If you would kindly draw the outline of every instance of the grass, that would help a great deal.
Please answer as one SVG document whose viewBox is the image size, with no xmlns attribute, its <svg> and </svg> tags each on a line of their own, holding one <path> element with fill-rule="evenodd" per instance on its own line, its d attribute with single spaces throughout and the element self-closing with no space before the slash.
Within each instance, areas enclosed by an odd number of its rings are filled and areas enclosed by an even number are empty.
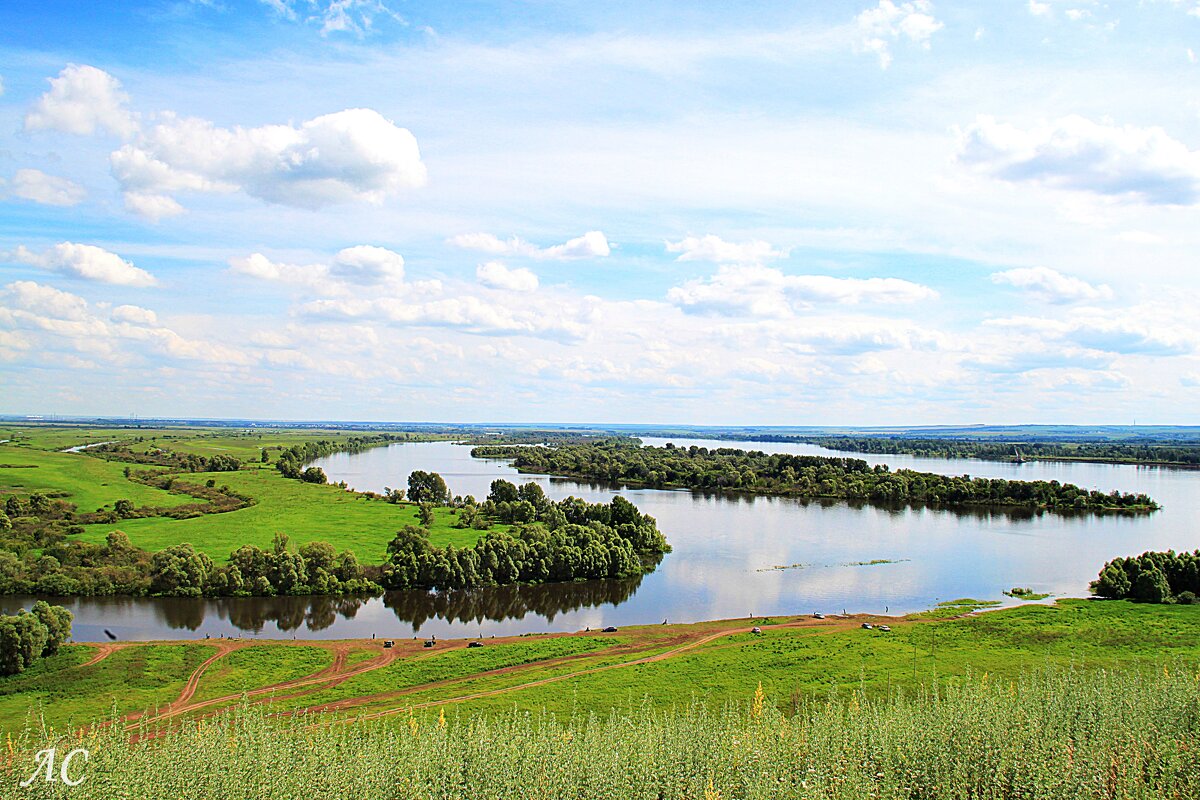
<svg viewBox="0 0 1200 800">
<path fill-rule="evenodd" d="M 288 703 L 289 707 L 306 707 L 359 697 L 397 691 L 436 682 L 462 680 L 482 672 L 586 653 L 619 644 L 621 640 L 615 638 L 585 637 L 572 636 L 536 639 L 470 649 L 462 648 L 399 660 L 386 667 L 353 677 L 336 687 L 306 696 L 298 703 Z"/>
<path fill-rule="evenodd" d="M 46 724 L 61 727 L 72 723 L 80 724 L 107 717 L 115 709 L 120 713 L 136 712 L 166 704 L 178 696 L 190 673 L 214 652 L 213 648 L 199 644 L 144 644 L 119 649 L 97 664 L 80 666 L 94 654 L 92 648 L 66 645 L 57 655 L 36 662 L 27 670 L 17 675 L 0 678 L 0 733 L 21 730 L 31 713 L 45 718 Z"/>
<path fill-rule="evenodd" d="M 33 493 L 66 492 L 64 499 L 76 505 L 80 512 L 90 512 L 102 507 L 111 508 L 116 499 L 129 499 L 136 505 L 173 506 L 196 501 L 188 496 L 176 494 L 130 481 L 122 474 L 126 464 L 105 461 L 81 454 L 60 453 L 6 444 L 0 446 L 0 494 L 14 493 L 25 496 Z"/>
<path fill-rule="evenodd" d="M 199 700 L 235 695 L 264 686 L 302 678 L 330 666 L 333 662 L 333 653 L 328 648 L 304 645 L 266 644 L 237 649 L 213 663 L 202 676 L 194 697 Z"/>
<path fill-rule="evenodd" d="M 277 532 L 285 533 L 296 543 L 325 540 L 339 550 L 348 548 L 364 563 L 382 563 L 386 558 L 386 546 L 396 531 L 407 524 L 419 524 L 418 508 L 412 504 L 392 504 L 328 485 L 317 485 L 284 478 L 272 465 L 257 461 L 262 447 L 286 447 L 314 439 L 348 439 L 354 432 L 312 430 L 270 431 L 227 429 L 154 429 L 11 426 L 0 428 L 0 438 L 13 440 L 0 446 L 0 494 L 63 491 L 81 512 L 111 506 L 122 497 L 140 505 L 172 506 L 194 502 L 194 498 L 145 486 L 124 478 L 125 463 L 58 451 L 81 443 L 128 440 L 138 435 L 162 448 L 205 455 L 229 454 L 243 460 L 246 467 L 236 472 L 184 474 L 182 480 L 200 484 L 209 479 L 255 499 L 255 505 L 238 511 L 181 520 L 166 518 L 142 518 L 86 526 L 80 540 L 101 544 L 110 531 L 125 531 L 133 544 L 153 552 L 186 541 L 221 564 L 242 543 L 268 548 Z M 480 531 L 455 527 L 457 516 L 451 509 L 437 508 L 429 539 L 436 546 L 472 546 L 481 535 Z"/>
<path fill-rule="evenodd" d="M 935 692 L 873 698 L 861 693 L 805 705 L 794 716 L 781 715 L 771 694 L 743 686 L 736 702 L 717 709 L 697 704 L 663 714 L 647 708 L 619 708 L 610 714 L 557 718 L 536 713 L 464 718 L 427 712 L 379 723 L 326 724 L 319 718 L 271 719 L 252 709 L 181 725 L 160 739 L 134 741 L 115 728 L 59 739 L 28 730 L 18 737 L 3 770 L 13 785 L 33 771 L 33 753 L 46 746 L 89 748 L 85 782 L 76 787 L 37 781 L 22 795 L 34 798 L 163 798 L 256 797 L 355 800 L 362 798 L 650 798 L 785 798 L 833 800 L 939 798 L 990 798 L 996 800 L 1072 800 L 1083 797 L 1158 799 L 1200 797 L 1200 688 L 1194 664 L 1183 669 L 1111 673 L 1065 669 L 1029 671 L 1010 683 L 978 675 Z"/>
<path fill-rule="evenodd" d="M 254 498 L 257 504 L 233 512 L 206 515 L 192 519 L 148 518 L 87 526 L 81 540 L 100 543 L 111 530 L 125 531 L 134 545 L 153 551 L 187 541 L 219 562 L 224 562 L 232 551 L 245 543 L 268 548 L 276 532 L 284 532 L 296 543 L 325 540 L 338 549 L 351 549 L 362 563 L 382 563 L 386 558 L 386 548 L 394 533 L 407 524 L 419 525 L 418 507 L 410 503 L 395 504 L 340 489 L 336 486 L 311 484 L 285 478 L 271 467 L 253 467 L 234 472 L 186 475 L 188 482 L 202 482 L 208 478 Z M 470 546 L 480 537 L 481 531 L 453 527 L 457 517 L 450 508 L 437 508 L 429 539 L 436 545 Z"/>
</svg>

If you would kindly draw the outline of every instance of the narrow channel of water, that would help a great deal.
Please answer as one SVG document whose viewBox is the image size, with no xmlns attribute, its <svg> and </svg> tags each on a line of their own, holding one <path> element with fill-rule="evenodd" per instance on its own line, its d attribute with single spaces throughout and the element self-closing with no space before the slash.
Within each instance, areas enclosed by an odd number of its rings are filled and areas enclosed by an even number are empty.
<svg viewBox="0 0 1200 800">
<path fill-rule="evenodd" d="M 1200 547 L 1200 472 L 1157 467 L 1059 462 L 1010 463 L 837 453 L 878 463 L 955 475 L 1057 480 L 1096 489 L 1147 492 L 1165 508 L 1149 516 L 1036 514 L 978 509 L 963 510 L 888 508 L 847 503 L 626 488 L 516 473 L 506 462 L 470 458 L 468 447 L 439 442 L 395 445 L 354 454 L 339 454 L 317 461 L 333 481 L 345 480 L 353 489 L 382 491 L 384 486 L 404 487 L 412 469 L 439 471 L 455 494 L 485 497 L 494 478 L 537 481 L 554 500 L 573 495 L 596 502 L 620 493 L 657 519 L 674 548 L 654 572 L 633 581 L 500 588 L 440 594 L 402 591 L 381 598 L 77 599 L 67 603 L 76 614 L 76 639 L 103 640 L 105 627 L 121 639 L 161 639 L 232 635 L 290 638 L 503 634 L 603 626 L 786 614 L 851 611 L 901 613 L 927 608 L 943 600 L 962 597 L 1010 601 L 1001 592 L 1016 585 L 1062 596 L 1083 596 L 1102 564 L 1112 557 L 1162 549 L 1191 550 Z M 824 455 L 836 454 L 810 445 L 675 439 L 676 444 Z M 0 607 L 8 612 L 31 598 L 2 598 Z M 646 439 L 647 444 L 664 444 L 666 439 Z"/>
</svg>

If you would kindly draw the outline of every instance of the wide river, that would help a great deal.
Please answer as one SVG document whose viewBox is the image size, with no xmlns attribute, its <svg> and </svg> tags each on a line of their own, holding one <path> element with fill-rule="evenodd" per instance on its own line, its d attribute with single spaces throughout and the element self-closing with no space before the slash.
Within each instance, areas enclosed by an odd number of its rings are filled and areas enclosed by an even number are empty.
<svg viewBox="0 0 1200 800">
<path fill-rule="evenodd" d="M 468 447 L 444 442 L 396 445 L 318 460 L 332 482 L 344 480 L 354 489 L 381 491 L 384 486 L 404 487 L 413 468 L 440 472 L 454 494 L 485 497 L 494 478 L 538 482 L 554 500 L 573 495 L 600 502 L 620 493 L 655 518 L 674 549 L 654 571 L 636 580 L 502 588 L 453 593 L 395 592 L 380 598 L 78 599 L 67 604 L 76 615 L 76 640 L 102 640 L 106 628 L 122 639 L 171 639 L 226 635 L 290 638 L 455 636 L 579 630 L 587 627 L 817 612 L 901 613 L 924 609 L 944 600 L 966 597 L 1014 602 L 1001 593 L 1017 585 L 1060 596 L 1087 596 L 1088 583 L 1109 558 L 1151 550 L 1200 548 L 1200 471 L 1134 466 L 1057 462 L 1010 463 L 837 453 L 808 445 L 648 437 L 645 442 L 865 458 L 868 462 L 948 474 L 1068 482 L 1088 488 L 1148 493 L 1164 507 L 1152 515 L 1071 516 L 979 510 L 887 508 L 841 502 L 806 502 L 784 498 L 708 495 L 682 490 L 635 489 L 518 473 L 504 461 L 471 459 Z M 31 600 L 7 597 L 0 607 L 8 611 Z"/>
</svg>

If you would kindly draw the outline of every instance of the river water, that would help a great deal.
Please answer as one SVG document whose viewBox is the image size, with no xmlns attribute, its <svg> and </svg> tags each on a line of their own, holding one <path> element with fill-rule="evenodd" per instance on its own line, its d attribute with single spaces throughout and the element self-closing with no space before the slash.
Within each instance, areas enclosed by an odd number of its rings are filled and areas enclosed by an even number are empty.
<svg viewBox="0 0 1200 800">
<path fill-rule="evenodd" d="M 1156 467 L 1058 462 L 1009 463 L 840 453 L 800 444 L 646 438 L 646 444 L 697 445 L 819 455 L 844 455 L 890 466 L 956 475 L 1068 481 L 1090 489 L 1146 492 L 1164 507 L 1153 515 L 1066 515 L 981 510 L 883 508 L 870 505 L 620 487 L 518 473 L 505 462 L 470 458 L 468 447 L 444 442 L 395 445 L 354 454 L 337 454 L 316 462 L 334 482 L 344 480 L 354 489 L 382 491 L 385 486 L 404 487 L 413 468 L 440 472 L 454 494 L 486 497 L 492 479 L 536 480 L 553 500 L 575 495 L 596 503 L 619 493 L 656 518 L 674 549 L 653 572 L 635 580 L 504 588 L 452 593 L 395 592 L 381 598 L 75 599 L 65 604 L 76 614 L 76 639 L 102 640 L 106 628 L 120 639 L 171 639 L 226 635 L 274 638 L 305 638 L 497 635 L 615 625 L 823 612 L 901 613 L 924 609 L 944 600 L 966 597 L 1014 602 L 1001 593 L 1017 585 L 1060 596 L 1086 596 L 1088 582 L 1111 557 L 1162 549 L 1191 550 L 1200 547 L 1200 472 Z M 30 598 L 6 598 L 0 604 L 7 612 Z"/>
</svg>

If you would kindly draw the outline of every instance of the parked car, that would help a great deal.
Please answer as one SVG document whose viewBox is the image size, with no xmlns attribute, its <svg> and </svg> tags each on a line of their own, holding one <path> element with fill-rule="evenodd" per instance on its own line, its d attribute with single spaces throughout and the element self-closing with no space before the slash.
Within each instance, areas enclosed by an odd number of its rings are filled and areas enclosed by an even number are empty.
<svg viewBox="0 0 1200 800">
<path fill-rule="evenodd" d="M 436 643 L 432 640 L 426 640 L 423 645 L 426 648 L 432 648 L 435 644 Z"/>
<path fill-rule="evenodd" d="M 751 629 L 751 633 L 754 634 L 761 634 L 761 628 L 756 626 Z"/>
<path fill-rule="evenodd" d="M 468 645 L 469 648 L 478 648 L 484 646 L 483 642 L 477 641 L 471 641 Z"/>
<path fill-rule="evenodd" d="M 603 629 L 603 632 L 610 633 L 619 631 L 618 630 L 618 628 L 613 626 L 608 626 Z"/>
<path fill-rule="evenodd" d="M 825 615 L 821 613 L 814 613 L 813 618 L 818 620 L 822 620 L 825 619 Z"/>
<path fill-rule="evenodd" d="M 394 647 L 394 640 L 384 640 L 383 645 L 384 649 L 389 649 Z"/>
<path fill-rule="evenodd" d="M 885 625 L 881 625 L 876 628 L 880 631 L 885 632 L 890 632 L 891 630 L 889 626 Z"/>
<path fill-rule="evenodd" d="M 869 630 L 873 628 L 873 625 L 870 623 L 863 622 L 860 628 Z"/>
</svg>

